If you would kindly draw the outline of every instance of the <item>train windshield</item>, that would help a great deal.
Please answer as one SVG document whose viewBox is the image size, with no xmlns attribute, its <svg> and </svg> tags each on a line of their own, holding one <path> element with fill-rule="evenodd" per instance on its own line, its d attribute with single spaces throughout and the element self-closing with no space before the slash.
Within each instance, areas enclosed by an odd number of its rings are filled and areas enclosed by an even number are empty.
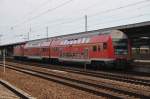
<svg viewBox="0 0 150 99">
<path fill-rule="evenodd" d="M 115 54 L 118 55 L 127 55 L 128 53 L 128 40 L 126 39 L 113 39 L 113 43 L 115 50 Z"/>
</svg>

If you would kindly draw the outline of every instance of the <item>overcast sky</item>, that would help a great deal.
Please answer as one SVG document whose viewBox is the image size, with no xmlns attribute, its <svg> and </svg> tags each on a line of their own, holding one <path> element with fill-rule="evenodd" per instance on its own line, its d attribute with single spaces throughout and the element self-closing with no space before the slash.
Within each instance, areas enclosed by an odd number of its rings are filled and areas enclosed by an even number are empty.
<svg viewBox="0 0 150 99">
<path fill-rule="evenodd" d="M 85 21 L 84 16 L 87 15 L 88 25 L 88 30 L 92 30 L 104 28 L 109 27 L 135 23 L 147 21 L 150 21 L 150 0 L 0 0 L 0 40 L 1 44 L 5 44 L 17 42 L 27 40 L 27 35 L 31 28 L 30 36 L 30 40 L 35 39 L 43 38 L 46 37 L 46 28 L 48 25 L 49 31 L 49 37 L 66 34 L 68 34 L 80 32 L 85 30 L 85 24 L 84 26 Z"/>
</svg>

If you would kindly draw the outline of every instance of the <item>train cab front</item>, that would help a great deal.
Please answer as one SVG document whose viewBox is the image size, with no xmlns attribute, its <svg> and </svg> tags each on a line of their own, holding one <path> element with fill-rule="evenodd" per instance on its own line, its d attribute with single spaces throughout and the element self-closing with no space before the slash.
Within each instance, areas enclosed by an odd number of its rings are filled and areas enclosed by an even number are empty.
<svg viewBox="0 0 150 99">
<path fill-rule="evenodd" d="M 129 54 L 128 43 L 127 39 L 119 39 L 117 40 L 113 42 L 115 42 L 114 47 L 115 60 L 115 64 L 118 68 L 118 65 L 121 69 L 122 68 L 127 65 L 128 65 L 129 58 Z"/>
<path fill-rule="evenodd" d="M 115 68 L 119 69 L 123 69 L 128 68 L 128 67 L 130 63 L 131 57 L 130 59 L 131 55 L 131 50 L 129 41 L 127 37 L 123 32 L 119 32 L 118 35 L 117 33 L 115 37 L 114 35 L 112 39 L 113 41 L 113 46 L 114 50 L 115 62 L 114 61 Z"/>
</svg>

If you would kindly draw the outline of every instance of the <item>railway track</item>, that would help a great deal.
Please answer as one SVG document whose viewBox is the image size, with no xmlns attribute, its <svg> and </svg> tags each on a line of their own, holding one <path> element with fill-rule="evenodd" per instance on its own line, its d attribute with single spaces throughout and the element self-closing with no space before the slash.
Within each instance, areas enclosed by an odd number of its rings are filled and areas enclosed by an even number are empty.
<svg viewBox="0 0 150 99">
<path fill-rule="evenodd" d="M 16 95 L 16 99 L 17 97 L 21 99 L 37 99 L 26 93 L 23 91 L 10 84 L 10 83 L 1 79 L 0 79 L 0 85 L 2 85 L 7 88 L 8 90 L 10 90 L 10 92 L 14 93 Z M 9 97 L 8 93 L 4 98 L 8 98 Z M 3 97 L 3 95 L 2 96 Z M 7 96 L 8 95 L 8 97 Z M 6 90 L 5 90 L 6 91 Z M 10 96 L 11 96 L 11 95 Z"/>
<path fill-rule="evenodd" d="M 42 70 L 38 70 L 37 68 L 37 71 L 34 67 L 34 70 L 30 68 L 18 66 L 15 65 L 17 64 L 10 64 L 6 65 L 7 68 L 19 71 L 20 72 L 26 73 L 32 75 L 45 79 L 60 83 L 66 85 L 82 90 L 98 95 L 106 97 L 117 98 L 142 98 L 147 99 L 149 98 L 149 94 L 142 94 L 138 93 L 117 88 L 101 82 L 97 83 L 94 83 L 79 79 L 71 78 L 73 77 L 68 77 L 61 75 L 59 75 L 52 73 L 43 72 Z"/>
<path fill-rule="evenodd" d="M 118 73 L 114 73 L 106 72 L 98 71 L 86 70 L 86 71 L 82 69 L 73 68 L 60 66 L 52 65 L 45 64 L 35 63 L 31 64 L 33 63 L 22 62 L 21 60 L 21 62 L 17 61 L 16 63 L 19 63 L 27 65 L 36 66 L 43 67 L 41 68 L 55 69 L 63 71 L 75 73 L 85 75 L 96 77 L 107 79 L 109 79 L 119 81 L 125 82 L 138 85 L 150 86 L 150 77 L 149 79 L 145 79 L 142 77 L 138 77 L 138 76 L 125 73 L 125 74 Z"/>
</svg>

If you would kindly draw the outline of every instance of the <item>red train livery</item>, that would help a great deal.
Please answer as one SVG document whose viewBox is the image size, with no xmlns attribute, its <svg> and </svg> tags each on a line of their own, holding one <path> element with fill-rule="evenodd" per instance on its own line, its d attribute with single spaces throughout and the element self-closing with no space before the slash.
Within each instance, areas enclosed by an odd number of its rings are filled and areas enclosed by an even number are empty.
<svg viewBox="0 0 150 99">
<path fill-rule="evenodd" d="M 14 49 L 14 57 L 21 58 L 25 57 L 23 58 L 41 59 L 48 60 L 52 62 L 77 62 L 95 65 L 96 66 L 103 66 L 121 68 L 125 68 L 131 59 L 131 49 L 128 37 L 122 32 L 118 30 L 112 30 L 110 31 L 104 31 L 96 34 L 80 35 L 66 36 L 58 37 L 54 37 L 47 39 L 36 40 L 30 41 L 25 44 L 15 46 Z"/>
</svg>

